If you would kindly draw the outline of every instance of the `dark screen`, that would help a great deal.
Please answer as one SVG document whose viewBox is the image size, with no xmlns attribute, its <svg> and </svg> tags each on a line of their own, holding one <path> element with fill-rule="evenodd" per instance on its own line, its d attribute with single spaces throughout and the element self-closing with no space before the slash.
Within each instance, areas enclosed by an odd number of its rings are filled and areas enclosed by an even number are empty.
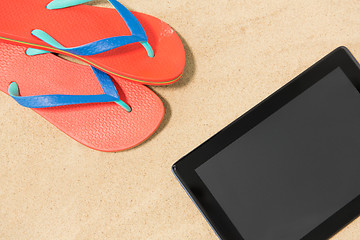
<svg viewBox="0 0 360 240">
<path fill-rule="evenodd" d="M 198 168 L 196 172 L 233 223 L 245 240 L 299 240 L 360 194 L 360 94 L 341 69 L 337 68 L 304 92 L 295 98 Z"/>
</svg>

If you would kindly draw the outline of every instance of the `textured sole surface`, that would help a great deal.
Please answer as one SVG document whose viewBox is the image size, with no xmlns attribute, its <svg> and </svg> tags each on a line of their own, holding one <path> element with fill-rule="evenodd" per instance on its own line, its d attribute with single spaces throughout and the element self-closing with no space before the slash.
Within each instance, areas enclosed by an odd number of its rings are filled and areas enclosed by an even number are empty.
<svg viewBox="0 0 360 240">
<path fill-rule="evenodd" d="M 33 110 L 39 114 L 62 131 L 77 141 L 91 148 L 102 151 L 118 151 L 128 149 L 141 143 L 154 133 L 160 124 L 164 115 L 164 107 L 160 99 L 148 88 L 140 84 L 118 78 L 115 78 L 118 91 L 121 99 L 131 106 L 133 112 L 129 113 L 115 103 L 105 103 L 85 104 Z M 90 67 L 81 65 L 64 60 L 52 54 L 39 55 L 30 57 L 25 54 L 26 48 L 0 42 L 0 90 L 6 93 L 10 82 L 17 82 L 22 96 L 50 94 L 58 94 L 91 95 L 103 93 L 100 85 Z"/>
</svg>

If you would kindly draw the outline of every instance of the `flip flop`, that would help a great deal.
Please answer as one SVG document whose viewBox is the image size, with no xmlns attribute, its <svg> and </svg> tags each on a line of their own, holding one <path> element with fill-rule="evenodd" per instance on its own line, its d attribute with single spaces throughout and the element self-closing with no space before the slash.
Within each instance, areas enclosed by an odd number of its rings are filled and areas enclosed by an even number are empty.
<svg viewBox="0 0 360 240">
<path fill-rule="evenodd" d="M 0 40 L 15 44 L 68 55 L 87 63 L 96 68 L 112 75 L 149 85 L 161 85 L 170 84 L 178 80 L 182 75 L 185 64 L 185 52 L 181 40 L 172 28 L 162 21 L 154 17 L 141 13 L 131 12 L 115 0 L 108 0 L 117 9 L 104 8 L 86 5 L 77 5 L 91 0 L 18 0 L 14 1 L 0 1 Z"/>
<path fill-rule="evenodd" d="M 94 68 L 70 62 L 51 54 L 47 54 L 35 56 L 26 56 L 26 47 L 3 43 L 0 43 L 0 90 L 14 98 L 20 105 L 31 108 L 37 113 L 73 139 L 87 146 L 96 150 L 112 152 L 128 149 L 141 143 L 154 133 L 161 122 L 164 115 L 164 107 L 160 99 L 146 86 L 117 78 L 114 84 L 111 78 L 106 74 Z"/>
</svg>

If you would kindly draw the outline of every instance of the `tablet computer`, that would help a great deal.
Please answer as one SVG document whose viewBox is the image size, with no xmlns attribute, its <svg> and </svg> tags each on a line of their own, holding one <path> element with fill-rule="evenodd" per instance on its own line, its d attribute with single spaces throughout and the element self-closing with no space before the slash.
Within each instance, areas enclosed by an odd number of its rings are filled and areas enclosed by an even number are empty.
<svg viewBox="0 0 360 240">
<path fill-rule="evenodd" d="M 360 214 L 360 65 L 345 47 L 339 47 L 331 53 L 201 145 L 173 165 L 173 172 L 218 235 L 220 239 L 238 240 L 293 240 L 328 239 Z"/>
</svg>

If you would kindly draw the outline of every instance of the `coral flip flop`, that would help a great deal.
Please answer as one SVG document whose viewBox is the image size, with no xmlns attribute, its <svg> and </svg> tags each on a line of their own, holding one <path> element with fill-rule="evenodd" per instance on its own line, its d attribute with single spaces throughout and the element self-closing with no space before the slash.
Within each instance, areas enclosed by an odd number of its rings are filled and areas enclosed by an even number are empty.
<svg viewBox="0 0 360 240">
<path fill-rule="evenodd" d="M 160 99 L 149 89 L 141 84 L 119 79 L 114 83 L 108 75 L 94 68 L 70 62 L 48 53 L 36 56 L 26 56 L 26 48 L 22 46 L 17 46 L 0 42 L 0 90 L 14 98 L 20 105 L 31 108 L 36 112 L 73 139 L 93 149 L 103 151 L 121 151 L 138 145 L 152 135 L 161 122 L 164 115 L 164 107 Z"/>
<path fill-rule="evenodd" d="M 15 1 L 0 1 L 0 40 L 35 48 L 68 55 L 87 63 L 96 68 L 110 74 L 145 84 L 154 85 L 161 85 L 170 84 L 178 80 L 182 75 L 185 64 L 185 52 L 181 40 L 172 28 L 162 21 L 154 17 L 141 13 L 131 12 L 115 0 L 108 0 L 117 9 L 104 8 L 79 4 L 91 1 L 92 0 L 17 0 Z"/>
</svg>

